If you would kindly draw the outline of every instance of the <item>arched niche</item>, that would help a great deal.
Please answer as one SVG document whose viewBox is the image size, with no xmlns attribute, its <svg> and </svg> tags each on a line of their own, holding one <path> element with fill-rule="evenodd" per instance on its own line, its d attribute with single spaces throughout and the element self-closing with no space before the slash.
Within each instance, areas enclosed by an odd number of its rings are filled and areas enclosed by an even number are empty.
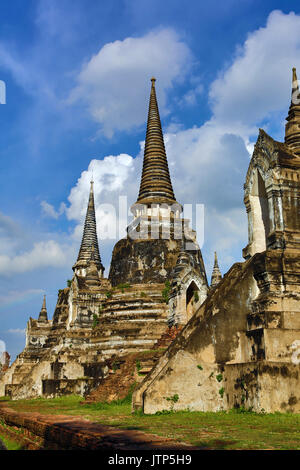
<svg viewBox="0 0 300 470">
<path fill-rule="evenodd" d="M 270 219 L 268 199 L 264 180 L 261 175 L 260 171 L 256 169 L 253 175 L 253 182 L 249 197 L 251 217 L 250 224 L 252 221 L 252 241 L 252 254 L 259 252 L 265 251 L 267 246 L 267 237 L 270 232 Z"/>
<path fill-rule="evenodd" d="M 191 318 L 195 312 L 196 308 L 198 305 L 200 297 L 200 292 L 199 288 L 196 283 L 192 281 L 186 290 L 186 316 L 188 321 Z"/>
</svg>

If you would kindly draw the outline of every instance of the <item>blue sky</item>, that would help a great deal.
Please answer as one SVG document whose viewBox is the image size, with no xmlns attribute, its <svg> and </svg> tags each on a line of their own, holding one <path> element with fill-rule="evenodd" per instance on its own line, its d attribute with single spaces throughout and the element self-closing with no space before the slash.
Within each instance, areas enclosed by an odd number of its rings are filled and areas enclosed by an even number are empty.
<svg viewBox="0 0 300 470">
<path fill-rule="evenodd" d="M 92 171 L 94 176 L 99 238 L 103 227 L 111 225 L 111 216 L 103 204 L 117 205 L 118 197 L 126 195 L 130 206 L 137 199 L 151 75 L 157 76 L 156 85 L 174 191 L 179 203 L 205 204 L 205 235 L 202 250 L 209 279 L 213 261 L 213 251 L 217 249 L 222 273 L 226 272 L 234 262 L 241 260 L 241 250 L 247 243 L 247 224 L 243 201 L 243 185 L 252 149 L 260 126 L 278 140 L 284 139 L 284 121 L 290 101 L 292 66 L 300 67 L 300 8 L 297 1 L 215 1 L 139 0 L 133 1 L 59 0 L 1 2 L 0 39 L 0 79 L 6 82 L 6 105 L 0 105 L 1 134 L 0 139 L 1 198 L 0 211 L 0 340 L 5 341 L 12 357 L 24 347 L 24 329 L 29 316 L 37 317 L 45 293 L 50 318 L 53 313 L 58 291 L 72 275 L 71 269 L 78 252 Z M 100 249 L 107 276 L 114 240 L 100 240 Z"/>
</svg>

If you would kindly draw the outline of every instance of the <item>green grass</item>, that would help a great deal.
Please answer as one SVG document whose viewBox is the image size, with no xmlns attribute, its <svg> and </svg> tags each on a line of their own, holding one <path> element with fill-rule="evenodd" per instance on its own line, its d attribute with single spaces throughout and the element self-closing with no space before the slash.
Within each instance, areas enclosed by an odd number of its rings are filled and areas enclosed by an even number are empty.
<svg viewBox="0 0 300 470">
<path fill-rule="evenodd" d="M 18 411 L 24 412 L 29 411 L 47 414 L 60 414 L 80 416 L 94 421 L 124 429 L 135 429 L 189 443 L 200 448 L 221 449 L 281 449 L 300 450 L 300 414 L 279 413 L 269 414 L 263 413 L 259 414 L 242 410 L 234 410 L 227 412 L 196 412 L 184 411 L 153 415 L 144 415 L 140 413 L 131 414 L 131 398 L 129 394 L 125 399 L 108 403 L 81 404 L 83 397 L 75 396 L 69 396 L 60 398 L 8 401 L 8 406 Z"/>
<path fill-rule="evenodd" d="M 0 434 L 0 438 L 4 444 L 6 446 L 7 450 L 23 450 L 23 448 L 22 444 L 20 444 L 12 440 L 11 440 L 4 436 Z"/>
</svg>

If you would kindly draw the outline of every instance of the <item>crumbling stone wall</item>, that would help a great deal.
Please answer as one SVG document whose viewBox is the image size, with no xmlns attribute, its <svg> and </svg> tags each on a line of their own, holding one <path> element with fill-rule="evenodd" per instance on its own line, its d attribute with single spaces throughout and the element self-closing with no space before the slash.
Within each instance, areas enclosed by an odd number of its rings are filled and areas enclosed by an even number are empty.
<svg viewBox="0 0 300 470">
<path fill-rule="evenodd" d="M 256 411 L 300 411 L 300 331 L 299 327 L 300 307 L 300 158 L 286 145 L 275 141 L 264 132 L 260 132 L 246 178 L 245 191 L 245 202 L 248 214 L 249 230 L 249 243 L 243 251 L 246 262 L 235 264 L 214 289 L 210 291 L 206 300 L 184 328 L 153 370 L 136 391 L 133 398 L 133 409 L 141 408 L 148 414 L 167 408 L 182 409 L 186 408 L 204 411 L 226 409 L 236 406 L 250 408 Z"/>
</svg>

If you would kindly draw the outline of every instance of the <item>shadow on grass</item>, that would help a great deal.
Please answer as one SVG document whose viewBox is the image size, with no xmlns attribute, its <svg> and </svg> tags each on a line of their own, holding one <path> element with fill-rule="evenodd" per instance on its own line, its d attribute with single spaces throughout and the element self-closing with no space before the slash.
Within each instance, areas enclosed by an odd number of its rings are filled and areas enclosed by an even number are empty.
<svg viewBox="0 0 300 470">
<path fill-rule="evenodd" d="M 233 445 L 237 443 L 237 441 L 231 440 L 233 441 L 228 440 L 216 439 L 211 439 L 213 440 L 204 441 L 200 441 L 193 444 L 195 446 L 201 450 L 224 450 L 232 448 Z"/>
</svg>

